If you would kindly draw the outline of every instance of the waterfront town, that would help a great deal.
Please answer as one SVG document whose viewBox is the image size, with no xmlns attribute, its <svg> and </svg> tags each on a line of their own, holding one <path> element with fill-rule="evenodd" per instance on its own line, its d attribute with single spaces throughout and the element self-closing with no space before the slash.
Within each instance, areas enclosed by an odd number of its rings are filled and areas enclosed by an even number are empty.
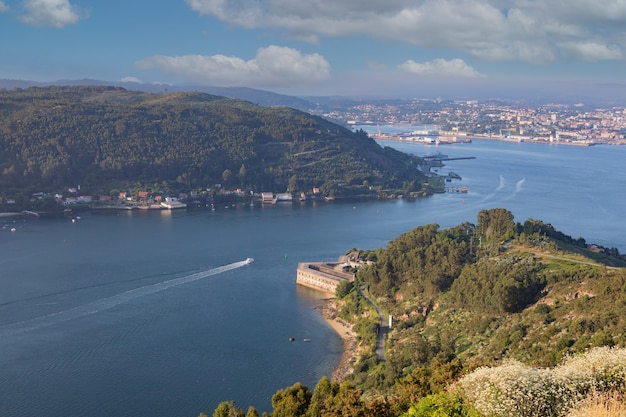
<svg viewBox="0 0 626 417">
<path fill-rule="evenodd" d="M 407 131 L 405 135 L 396 135 L 394 139 L 415 139 L 420 136 L 437 136 L 453 141 L 460 139 L 473 137 L 487 139 L 526 141 L 587 146 L 603 144 L 608 145 L 626 145 L 626 108 L 609 106 L 598 108 L 579 103 L 571 105 L 561 104 L 547 104 L 534 106 L 491 101 L 482 103 L 475 100 L 460 100 L 448 101 L 421 99 L 409 100 L 373 100 L 359 102 L 355 101 L 349 106 L 344 103 L 342 107 L 328 108 L 318 113 L 325 117 L 351 127 L 367 125 L 378 126 L 433 126 L 435 130 L 416 132 Z M 381 139 L 390 139 L 381 134 L 373 134 Z"/>
<path fill-rule="evenodd" d="M 618 106 L 599 108 L 588 106 L 581 103 L 571 105 L 563 104 L 548 104 L 533 106 L 492 101 L 484 102 L 473 100 L 450 100 L 415 99 L 411 100 L 349 100 L 333 106 L 328 105 L 309 111 L 353 129 L 369 126 L 369 135 L 377 139 L 414 141 L 426 144 L 442 144 L 454 142 L 469 142 L 472 138 L 584 146 L 603 145 L 626 145 L 626 107 Z M 174 197 L 154 196 L 143 190 L 126 193 L 122 191 L 117 195 L 93 197 L 83 195 L 78 187 L 69 188 L 66 193 L 54 195 L 54 202 L 68 207 L 87 206 L 97 209 L 150 209 L 169 210 L 187 207 L 185 201 L 198 199 L 197 191 L 179 194 Z M 10 196 L 0 196 L 0 212 L 13 212 L 18 202 Z M 219 195 L 247 196 L 241 189 L 233 190 L 219 189 Z M 381 126 L 393 126 L 398 133 L 381 133 Z M 31 201 L 50 196 L 41 192 L 31 195 Z M 257 199 L 266 203 L 266 198 L 260 193 Z M 319 189 L 313 189 L 311 196 L 319 195 Z M 272 195 L 272 201 L 280 200 L 280 196 Z M 422 126 L 423 130 L 410 130 L 416 126 Z M 204 193 L 212 193 L 208 188 Z"/>
</svg>

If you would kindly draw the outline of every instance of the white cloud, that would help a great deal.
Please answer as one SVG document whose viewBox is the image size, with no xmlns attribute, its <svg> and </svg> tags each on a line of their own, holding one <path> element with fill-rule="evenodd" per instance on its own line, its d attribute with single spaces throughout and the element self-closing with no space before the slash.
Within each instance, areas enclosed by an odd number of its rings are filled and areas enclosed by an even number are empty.
<svg viewBox="0 0 626 417">
<path fill-rule="evenodd" d="M 127 76 L 120 79 L 121 82 L 138 83 L 142 83 L 142 82 L 139 78 L 131 76 Z"/>
<path fill-rule="evenodd" d="M 485 77 L 461 59 L 457 59 L 447 60 L 439 58 L 425 63 L 418 63 L 412 60 L 409 60 L 398 66 L 399 70 L 409 73 L 426 76 L 450 77 L 461 78 L 480 78 Z"/>
<path fill-rule="evenodd" d="M 0 1 L 0 13 L 1 13 L 5 12 L 9 10 L 9 6 L 8 6 L 1 0 Z"/>
<path fill-rule="evenodd" d="M 240 86 L 265 87 L 289 86 L 327 80 L 330 75 L 330 64 L 319 54 L 304 55 L 299 51 L 291 48 L 272 45 L 258 50 L 255 58 L 247 61 L 239 57 L 219 55 L 206 56 L 200 55 L 169 56 L 155 55 L 134 63 L 137 68 L 146 70 L 151 69 L 157 69 L 169 74 L 182 76 L 194 82 L 219 86 Z"/>
<path fill-rule="evenodd" d="M 77 23 L 82 18 L 87 16 L 82 16 L 78 9 L 67 0 L 25 0 L 21 3 L 24 9 L 24 13 L 20 18 L 25 24 L 36 26 L 46 26 L 60 28 L 68 25 Z"/>
<path fill-rule="evenodd" d="M 573 58 L 588 61 L 615 60 L 624 59 L 624 53 L 622 49 L 615 45 L 607 45 L 591 41 L 586 42 L 568 43 L 563 43 L 558 46 L 567 54 Z"/>
<path fill-rule="evenodd" d="M 626 24 L 626 0 L 423 0 L 418 2 L 411 0 L 319 0 L 307 2 L 288 0 L 186 0 L 191 9 L 203 15 L 209 15 L 234 25 L 249 28 L 280 28 L 291 36 L 315 42 L 324 37 L 370 36 L 378 39 L 403 42 L 421 47 L 458 49 L 484 59 L 513 60 L 535 63 L 544 63 L 562 59 L 601 60 L 624 56 L 626 42 L 623 29 Z M 589 48 L 589 38 L 600 50 Z"/>
</svg>

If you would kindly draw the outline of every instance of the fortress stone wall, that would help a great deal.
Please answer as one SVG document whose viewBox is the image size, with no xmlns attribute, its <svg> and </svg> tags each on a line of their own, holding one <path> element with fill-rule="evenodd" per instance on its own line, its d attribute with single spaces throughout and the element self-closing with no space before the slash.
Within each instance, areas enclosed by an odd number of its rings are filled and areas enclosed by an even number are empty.
<svg viewBox="0 0 626 417">
<path fill-rule="evenodd" d="M 354 279 L 354 274 L 349 272 L 344 271 L 346 264 L 342 263 L 319 263 L 309 262 L 307 263 L 299 263 L 297 269 L 297 275 L 296 282 L 297 284 L 323 291 L 334 295 L 338 284 L 343 281 L 348 281 L 352 282 Z"/>
</svg>

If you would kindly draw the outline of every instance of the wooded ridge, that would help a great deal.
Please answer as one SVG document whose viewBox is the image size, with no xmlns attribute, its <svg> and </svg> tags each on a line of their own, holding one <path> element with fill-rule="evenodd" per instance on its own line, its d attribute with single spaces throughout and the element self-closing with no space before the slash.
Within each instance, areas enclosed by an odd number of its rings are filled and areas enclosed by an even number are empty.
<svg viewBox="0 0 626 417">
<path fill-rule="evenodd" d="M 131 91 L 116 87 L 90 86 L 38 87 L 0 91 L 0 190 L 5 194 L 45 192 L 79 184 L 92 190 L 94 195 L 107 194 L 120 184 L 135 182 L 153 192 L 161 190 L 186 191 L 220 186 L 272 192 L 300 192 L 319 187 L 323 195 L 359 194 L 385 189 L 427 193 L 433 192 L 434 180 L 428 187 L 425 177 L 416 169 L 418 158 L 379 145 L 363 132 L 353 132 L 319 117 L 286 107 L 261 107 L 245 101 L 197 93 L 176 93 L 162 94 Z"/>
<path fill-rule="evenodd" d="M 468 222 L 443 230 L 435 224 L 418 227 L 393 239 L 386 247 L 369 250 L 350 249 L 347 253 L 358 251 L 364 265 L 357 269 L 355 283 L 337 289 L 339 317 L 352 323 L 360 341 L 353 364 L 354 372 L 341 383 L 322 378 L 312 391 L 298 383 L 277 392 L 272 399 L 272 417 L 286 416 L 457 417 L 493 417 L 512 416 L 565 417 L 573 409 L 582 409 L 580 401 L 591 395 L 614 395 L 621 410 L 626 410 L 623 394 L 626 388 L 626 260 L 615 249 L 589 244 L 582 238 L 573 239 L 540 220 L 529 219 L 516 224 L 512 213 L 502 208 L 479 211 L 476 225 Z M 392 327 L 381 326 L 377 311 L 360 295 L 361 290 L 367 292 L 393 321 Z M 234 403 L 223 402 L 213 416 L 245 415 Z M 381 362 L 374 352 L 379 331 L 385 334 L 385 360 Z M 625 414 L 619 412 L 598 415 L 617 417 Z"/>
</svg>

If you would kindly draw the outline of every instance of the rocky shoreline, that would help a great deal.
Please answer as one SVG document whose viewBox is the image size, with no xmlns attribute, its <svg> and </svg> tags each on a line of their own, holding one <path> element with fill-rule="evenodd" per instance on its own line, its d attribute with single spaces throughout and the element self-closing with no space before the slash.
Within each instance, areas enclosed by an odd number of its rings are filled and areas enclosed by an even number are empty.
<svg viewBox="0 0 626 417">
<path fill-rule="evenodd" d="M 357 354 L 357 335 L 352 329 L 352 325 L 346 322 L 337 315 L 338 310 L 334 299 L 328 299 L 323 305 L 319 307 L 322 316 L 329 325 L 342 338 L 343 344 L 343 353 L 339 363 L 334 370 L 331 379 L 333 381 L 340 382 L 354 371 L 351 364 L 352 360 L 356 358 Z"/>
</svg>

